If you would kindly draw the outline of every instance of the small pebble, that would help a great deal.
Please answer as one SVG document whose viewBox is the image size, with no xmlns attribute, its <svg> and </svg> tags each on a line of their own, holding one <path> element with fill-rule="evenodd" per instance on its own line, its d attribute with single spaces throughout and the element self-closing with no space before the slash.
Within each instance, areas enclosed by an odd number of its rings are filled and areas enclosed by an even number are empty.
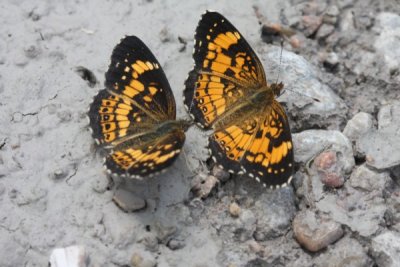
<svg viewBox="0 0 400 267">
<path fill-rule="evenodd" d="M 230 215 L 233 217 L 238 217 L 240 214 L 241 213 L 241 209 L 239 205 L 235 202 L 234 202 L 230 204 L 229 209 Z"/>
<path fill-rule="evenodd" d="M 84 80 L 86 81 L 89 86 L 90 87 L 94 87 L 97 83 L 97 79 L 93 72 L 87 68 L 82 66 L 79 66 L 75 68 L 75 72 Z M 59 55 L 54 55 L 57 57 L 61 57 L 63 60 L 64 56 L 63 54 Z"/>
<path fill-rule="evenodd" d="M 304 36 L 305 34 L 308 38 L 309 37 L 315 33 L 321 25 L 322 23 L 322 17 L 320 16 L 316 16 L 310 15 L 308 16 L 303 16 L 302 19 L 302 23 L 304 27 Z"/>
<path fill-rule="evenodd" d="M 160 223 L 156 223 L 155 225 L 155 229 L 156 231 L 158 240 L 165 244 L 170 238 L 173 235 L 177 232 L 177 227 L 175 226 L 167 226 L 163 225 Z"/>
<path fill-rule="evenodd" d="M 21 122 L 23 119 L 23 114 L 20 112 L 14 112 L 12 115 L 11 121 L 15 123 Z"/>
<path fill-rule="evenodd" d="M 60 120 L 62 122 L 67 122 L 71 121 L 72 117 L 72 113 L 68 110 L 65 110 L 57 112 L 57 116 Z"/>
<path fill-rule="evenodd" d="M 294 235 L 297 241 L 308 250 L 312 252 L 316 252 L 326 247 L 339 239 L 343 236 L 343 230 L 340 224 L 328 218 L 322 218 L 318 217 L 314 212 L 307 210 L 306 211 L 302 211 L 297 214 L 293 221 L 293 229 Z"/>
<path fill-rule="evenodd" d="M 251 241 L 248 241 L 249 248 L 255 253 L 258 253 L 264 250 L 265 249 L 261 244 L 254 240 L 249 240 Z"/>
<path fill-rule="evenodd" d="M 318 170 L 328 170 L 332 168 L 336 163 L 337 162 L 336 153 L 332 151 L 325 151 L 318 155 L 314 160 L 314 164 Z"/>
<path fill-rule="evenodd" d="M 127 212 L 131 212 L 139 210 L 145 208 L 146 204 L 145 200 L 141 198 L 134 195 L 134 193 L 123 189 L 117 189 L 112 200 L 113 200 L 116 205 L 124 211 Z"/>
<path fill-rule="evenodd" d="M 218 180 L 215 176 L 211 175 L 206 175 L 208 176 L 202 175 L 197 175 L 191 182 L 191 190 L 194 194 L 196 197 L 203 198 L 203 199 L 207 197 L 215 187 L 218 182 Z"/>
<path fill-rule="evenodd" d="M 15 199 L 19 193 L 16 189 L 11 189 L 8 194 L 8 195 L 10 199 Z"/>
<path fill-rule="evenodd" d="M 322 183 L 331 188 L 338 188 L 342 186 L 343 186 L 344 182 L 345 181 L 343 176 L 339 175 L 336 173 L 329 173 L 329 172 L 322 175 L 321 180 Z"/>
<path fill-rule="evenodd" d="M 324 39 L 334 32 L 335 28 L 334 26 L 327 24 L 321 24 L 323 25 L 319 28 L 317 33 L 316 36 L 317 39 Z"/>
<path fill-rule="evenodd" d="M 146 232 L 142 237 L 138 239 L 138 242 L 142 244 L 146 247 L 146 249 L 152 252 L 157 252 L 159 248 L 159 242 L 157 237 L 154 233 L 150 233 Z"/>
<path fill-rule="evenodd" d="M 172 239 L 168 242 L 167 246 L 172 250 L 177 250 L 182 248 L 186 245 L 185 244 L 183 241 L 174 239 Z"/>
<path fill-rule="evenodd" d="M 172 34 L 170 32 L 165 26 L 160 32 L 159 35 L 161 42 L 164 43 L 168 42 L 174 39 Z"/>
<path fill-rule="evenodd" d="M 40 48 L 37 47 L 33 45 L 31 45 L 27 47 L 24 50 L 25 56 L 31 59 L 33 59 L 40 55 L 41 53 L 41 52 Z"/>
<path fill-rule="evenodd" d="M 230 177 L 230 173 L 221 168 L 216 165 L 214 165 L 213 169 L 212 167 L 212 172 L 211 172 L 213 176 L 214 176 L 219 180 L 223 182 L 227 181 Z"/>
<path fill-rule="evenodd" d="M 339 59 L 338 55 L 334 52 L 330 52 L 326 54 L 323 61 L 325 67 L 329 68 L 330 69 L 334 68 L 338 65 L 339 61 Z"/>
<path fill-rule="evenodd" d="M 69 246 L 71 247 L 61 248 L 57 248 L 52 251 L 50 257 L 48 266 L 51 267 L 87 267 L 89 262 L 89 258 L 86 254 L 85 248 L 80 246 Z"/>
<path fill-rule="evenodd" d="M 344 177 L 340 170 L 340 166 L 338 166 L 337 161 L 336 152 L 332 151 L 324 151 L 316 157 L 314 161 L 314 165 L 316 168 L 320 179 L 322 183 L 329 187 L 334 188 L 341 187 L 344 183 Z"/>
<path fill-rule="evenodd" d="M 143 261 L 143 257 L 138 253 L 134 253 L 131 258 L 131 264 L 133 267 L 137 267 L 141 266 L 141 264 Z"/>
<path fill-rule="evenodd" d="M 373 119 L 371 115 L 367 113 L 363 112 L 359 112 L 350 119 L 347 123 L 342 133 L 352 141 L 356 141 L 359 137 L 367 132 L 372 129 L 373 125 Z"/>
<path fill-rule="evenodd" d="M 337 16 L 339 15 L 339 10 L 337 6 L 336 5 L 332 5 L 327 8 L 324 15 L 323 16 L 323 22 L 328 24 L 332 24 L 332 25 L 336 24 L 337 20 Z"/>
<path fill-rule="evenodd" d="M 55 170 L 53 174 L 53 178 L 59 180 L 57 179 L 62 179 L 66 177 L 68 173 L 63 171 L 64 170 L 58 169 L 56 170 Z"/>
<path fill-rule="evenodd" d="M 106 179 L 96 179 L 92 181 L 91 182 L 91 186 L 94 192 L 95 191 L 97 193 L 101 193 L 101 194 L 109 190 L 110 185 L 110 181 Z"/>
<path fill-rule="evenodd" d="M 152 259 L 145 259 L 138 253 L 136 252 L 132 254 L 131 261 L 131 266 L 134 267 L 153 267 L 157 266 L 157 262 Z"/>
</svg>

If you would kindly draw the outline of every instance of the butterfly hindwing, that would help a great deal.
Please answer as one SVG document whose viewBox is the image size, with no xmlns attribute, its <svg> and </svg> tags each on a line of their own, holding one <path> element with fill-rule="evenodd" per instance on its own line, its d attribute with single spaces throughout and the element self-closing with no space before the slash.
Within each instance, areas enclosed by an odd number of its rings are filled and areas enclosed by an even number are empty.
<svg viewBox="0 0 400 267">
<path fill-rule="evenodd" d="M 190 72 L 185 84 L 184 99 L 185 105 L 198 123 L 204 127 L 209 127 L 213 124 L 215 120 L 233 107 L 237 101 L 248 95 L 254 89 L 265 83 L 265 75 L 260 61 L 250 46 L 235 27 L 225 18 L 217 12 L 206 12 L 202 17 L 196 30 L 194 50 L 193 57 L 195 62 L 194 69 Z"/>
<path fill-rule="evenodd" d="M 153 141 L 146 146 L 134 146 L 116 150 L 107 157 L 105 165 L 112 173 L 120 175 L 125 175 L 138 178 L 160 171 L 171 165 L 179 154 L 185 140 L 185 136 L 184 131 L 178 129 L 165 134 L 161 139 L 154 138 Z"/>
<path fill-rule="evenodd" d="M 214 131 L 214 133 L 210 136 L 209 141 L 209 147 L 213 158 L 216 163 L 220 165 L 225 169 L 232 173 L 240 173 L 241 169 L 241 160 L 246 152 L 247 147 L 251 144 L 257 125 L 257 121 L 254 119 L 249 119 L 238 123 L 234 123 L 230 125 Z"/>
<path fill-rule="evenodd" d="M 286 115 L 282 107 L 278 102 L 274 100 L 271 106 L 266 113 L 260 120 L 259 126 L 254 135 L 254 139 L 247 149 L 241 161 L 242 168 L 245 173 L 261 182 L 264 186 L 275 187 L 289 183 L 293 170 L 293 148 L 290 129 Z"/>
</svg>

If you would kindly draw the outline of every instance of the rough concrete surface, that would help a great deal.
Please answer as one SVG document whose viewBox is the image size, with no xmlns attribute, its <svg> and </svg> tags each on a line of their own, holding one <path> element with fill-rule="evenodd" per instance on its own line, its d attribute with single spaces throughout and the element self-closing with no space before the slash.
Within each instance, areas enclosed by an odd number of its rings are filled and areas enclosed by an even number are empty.
<svg viewBox="0 0 400 267">
<path fill-rule="evenodd" d="M 68 251 L 86 258 L 78 266 L 231 266 L 400 266 L 398 254 L 398 239 L 400 228 L 399 142 L 400 50 L 398 44 L 400 33 L 400 5 L 398 0 L 377 1 L 319 0 L 310 1 L 290 0 L 213 1 L 143 0 L 96 1 L 4 0 L 0 4 L 0 217 L 0 266 L 47 266 L 51 255 L 62 255 Z M 173 166 L 157 177 L 140 181 L 109 180 L 102 167 L 102 157 L 91 138 L 86 118 L 86 111 L 94 96 L 102 88 L 112 49 L 124 35 L 135 35 L 142 39 L 157 57 L 167 75 L 176 99 L 178 118 L 187 118 L 182 101 L 183 82 L 192 66 L 193 35 L 200 16 L 207 9 L 219 11 L 237 27 L 258 54 L 264 64 L 269 82 L 282 81 L 287 89 L 280 98 L 287 111 L 294 138 L 296 169 L 292 186 L 273 191 L 264 189 L 247 176 L 239 176 L 214 180 L 215 188 L 208 188 L 204 198 L 196 198 L 191 189 L 193 176 L 209 176 L 208 156 L 206 148 L 208 133 L 194 127 L 189 130 L 183 151 Z M 308 244 L 318 252 L 308 252 L 295 239 L 292 222 L 295 216 L 297 225 L 309 225 L 310 219 L 296 214 L 310 214 L 327 222 L 341 233 L 324 240 L 323 245 Z M 329 188 L 315 175 L 310 164 L 318 155 L 327 150 L 335 152 L 344 171 L 343 181 L 338 188 Z M 272 36 L 272 44 L 264 42 L 269 36 L 260 27 L 276 23 L 292 29 L 296 35 Z M 329 234 L 332 228 L 313 222 L 312 230 L 322 236 Z M 307 236 L 307 227 L 299 227 L 295 235 Z M 357 122 L 355 115 L 362 113 L 367 122 Z M 281 51 L 279 39 L 285 40 Z"/>
</svg>

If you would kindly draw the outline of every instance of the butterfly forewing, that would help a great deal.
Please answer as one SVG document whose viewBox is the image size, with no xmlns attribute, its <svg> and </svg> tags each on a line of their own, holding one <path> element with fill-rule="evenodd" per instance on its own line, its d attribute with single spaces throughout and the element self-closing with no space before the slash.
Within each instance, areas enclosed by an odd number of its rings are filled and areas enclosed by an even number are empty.
<svg viewBox="0 0 400 267">
<path fill-rule="evenodd" d="M 193 56 L 195 63 L 194 69 L 190 72 L 185 84 L 184 100 L 186 106 L 194 117 L 197 122 L 204 127 L 209 127 L 214 123 L 216 119 L 231 108 L 242 98 L 246 96 L 254 89 L 266 84 L 264 71 L 260 62 L 256 55 L 244 38 L 234 26 L 225 18 L 217 12 L 206 12 L 202 17 L 196 29 L 194 51 Z"/>
<path fill-rule="evenodd" d="M 126 36 L 114 49 L 111 58 L 111 62 L 108 70 L 106 73 L 106 79 L 105 84 L 106 88 L 131 100 L 133 104 L 141 107 L 152 116 L 161 119 L 175 119 L 176 112 L 175 109 L 175 101 L 169 84 L 164 72 L 156 58 L 143 42 L 138 38 L 134 36 Z"/>
</svg>

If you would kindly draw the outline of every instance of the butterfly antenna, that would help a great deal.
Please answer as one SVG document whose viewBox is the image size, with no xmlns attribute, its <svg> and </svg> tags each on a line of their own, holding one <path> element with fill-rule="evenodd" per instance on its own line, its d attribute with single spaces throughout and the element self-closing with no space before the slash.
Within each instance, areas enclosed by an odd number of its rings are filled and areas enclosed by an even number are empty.
<svg viewBox="0 0 400 267">
<path fill-rule="evenodd" d="M 285 88 L 285 92 L 286 90 L 301 96 L 304 97 L 310 98 L 315 101 L 317 102 L 321 102 L 319 99 L 306 94 L 295 91 L 294 91 L 290 89 Z"/>
<path fill-rule="evenodd" d="M 276 81 L 275 85 L 276 84 L 278 84 L 280 76 L 281 68 L 282 59 L 283 51 L 283 41 L 284 41 L 282 37 L 280 44 L 281 43 L 280 59 L 279 62 L 278 69 L 278 73 Z"/>
</svg>

